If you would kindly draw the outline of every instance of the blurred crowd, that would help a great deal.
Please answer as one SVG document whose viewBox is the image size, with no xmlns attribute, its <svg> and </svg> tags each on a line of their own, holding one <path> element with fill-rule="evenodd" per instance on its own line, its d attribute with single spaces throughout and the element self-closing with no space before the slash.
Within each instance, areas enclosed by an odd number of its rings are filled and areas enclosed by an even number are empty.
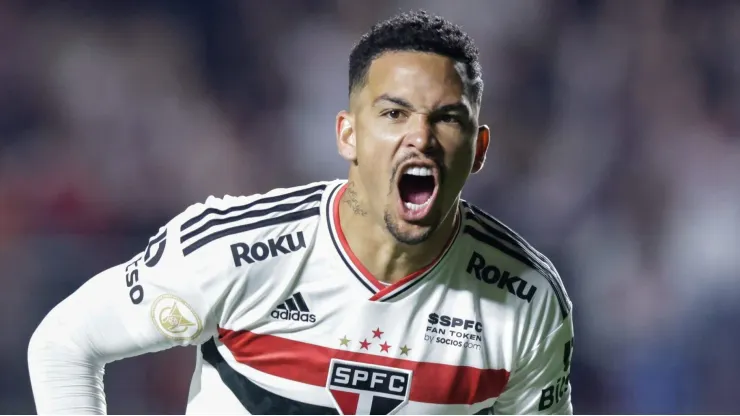
<svg viewBox="0 0 740 416">
<path fill-rule="evenodd" d="M 700 0 L 372 0 L 174 1 L 4 0 L 0 4 L 0 307 L 5 336 L 0 339 L 0 413 L 33 413 L 25 356 L 29 336 L 45 314 L 89 277 L 142 251 L 148 238 L 173 215 L 210 195 L 247 194 L 346 175 L 346 165 L 335 152 L 334 114 L 347 106 L 347 56 L 354 42 L 371 24 L 400 10 L 424 8 L 461 24 L 480 47 L 486 85 L 482 120 L 491 126 L 493 142 L 484 171 L 473 178 L 463 195 L 518 231 L 557 265 L 574 304 L 576 341 L 572 380 L 577 413 L 738 413 L 740 409 L 735 393 L 740 377 L 740 240 L 740 2 Z M 108 366 L 106 379 L 110 413 L 183 413 L 194 360 L 193 350 L 180 348 Z"/>
</svg>

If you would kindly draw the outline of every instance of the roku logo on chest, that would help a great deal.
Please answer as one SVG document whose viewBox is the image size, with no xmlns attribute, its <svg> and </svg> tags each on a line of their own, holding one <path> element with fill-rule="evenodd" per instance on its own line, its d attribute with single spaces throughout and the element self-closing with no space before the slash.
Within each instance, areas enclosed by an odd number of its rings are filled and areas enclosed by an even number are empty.
<svg viewBox="0 0 740 416">
<path fill-rule="evenodd" d="M 530 303 L 537 289 L 537 287 L 520 278 L 521 277 L 511 275 L 509 271 L 503 270 L 503 271 L 494 265 L 488 265 L 485 258 L 477 252 L 473 252 L 465 271 L 472 275 L 477 279 L 488 284 L 495 285 L 499 288 L 503 289 L 507 289 L 509 293 L 517 297 Z"/>
<path fill-rule="evenodd" d="M 235 243 L 230 246 L 235 266 L 240 267 L 245 263 L 250 264 L 266 260 L 268 258 L 273 258 L 285 254 L 290 254 L 306 247 L 306 243 L 304 237 L 303 232 L 296 232 L 298 233 L 279 236 L 277 239 L 270 238 L 265 242 L 258 242 L 251 245 L 244 243 Z"/>
</svg>

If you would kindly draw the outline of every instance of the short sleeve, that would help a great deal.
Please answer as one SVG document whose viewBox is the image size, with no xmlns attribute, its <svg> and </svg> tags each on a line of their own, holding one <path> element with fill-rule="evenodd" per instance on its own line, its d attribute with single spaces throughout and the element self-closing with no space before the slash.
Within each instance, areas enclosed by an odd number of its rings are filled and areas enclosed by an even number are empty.
<svg viewBox="0 0 740 416">
<path fill-rule="evenodd" d="M 514 370 L 505 391 L 501 394 L 494 406 L 494 414 L 573 414 L 571 399 L 570 370 L 573 351 L 573 328 L 572 319 L 569 315 L 555 330 L 548 335 L 537 345 L 522 357 L 518 365 Z"/>
</svg>

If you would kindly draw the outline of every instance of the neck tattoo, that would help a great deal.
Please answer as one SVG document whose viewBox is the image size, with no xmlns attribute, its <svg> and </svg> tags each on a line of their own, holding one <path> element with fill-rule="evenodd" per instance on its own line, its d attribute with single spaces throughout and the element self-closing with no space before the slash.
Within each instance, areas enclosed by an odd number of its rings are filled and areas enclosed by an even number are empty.
<svg viewBox="0 0 740 416">
<path fill-rule="evenodd" d="M 357 191 L 355 190 L 355 186 L 354 182 L 349 182 L 345 192 L 345 196 L 344 201 L 352 210 L 354 214 L 362 216 L 367 216 L 367 211 L 363 210 L 359 202 L 358 197 Z"/>
</svg>

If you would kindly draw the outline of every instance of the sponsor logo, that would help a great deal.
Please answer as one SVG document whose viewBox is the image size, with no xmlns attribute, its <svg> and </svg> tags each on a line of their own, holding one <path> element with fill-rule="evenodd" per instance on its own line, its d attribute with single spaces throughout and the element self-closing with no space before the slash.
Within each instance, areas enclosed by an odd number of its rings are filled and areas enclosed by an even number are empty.
<svg viewBox="0 0 740 416">
<path fill-rule="evenodd" d="M 316 315 L 311 312 L 303 297 L 300 292 L 297 292 L 276 307 L 271 313 L 271 317 L 276 319 L 285 320 L 305 322 L 309 322 L 313 323 L 316 322 Z"/>
<path fill-rule="evenodd" d="M 565 343 L 563 357 L 563 369 L 564 375 L 560 376 L 551 384 L 542 390 L 541 393 L 538 408 L 539 411 L 545 411 L 561 402 L 568 392 L 570 384 L 570 372 L 573 350 L 573 338 Z"/>
<path fill-rule="evenodd" d="M 161 234 L 153 238 L 149 243 L 145 251 L 144 258 L 144 264 L 148 267 L 153 267 L 157 265 L 163 256 L 166 245 L 167 230 L 165 229 Z"/>
<path fill-rule="evenodd" d="M 244 243 L 235 243 L 230 246 L 233 259 L 235 266 L 239 267 L 245 264 L 251 264 L 282 255 L 298 251 L 303 248 L 306 248 L 306 243 L 304 237 L 303 232 L 298 232 L 294 234 L 283 235 L 275 239 L 271 238 L 264 242 L 258 242 L 251 245 Z"/>
<path fill-rule="evenodd" d="M 175 295 L 165 294 L 158 297 L 153 303 L 151 309 L 151 319 L 160 332 L 167 337 L 174 340 L 184 341 L 188 341 L 196 339 L 202 331 L 202 324 L 201 320 L 192 308 L 183 300 Z"/>
<path fill-rule="evenodd" d="M 569 388 L 570 374 L 560 377 L 553 383 L 544 389 L 542 389 L 537 411 L 545 411 L 549 409 L 560 402 L 567 393 Z"/>
<path fill-rule="evenodd" d="M 393 415 L 409 402 L 409 395 L 412 378 L 412 371 L 407 370 L 336 359 L 331 359 L 326 386 L 337 409 L 344 415 L 352 414 Z"/>
<path fill-rule="evenodd" d="M 500 269 L 494 265 L 488 265 L 484 257 L 477 252 L 473 252 L 465 271 L 472 275 L 478 280 L 488 284 L 495 285 L 502 289 L 506 289 L 511 294 L 530 303 L 537 289 L 537 287 L 518 277 L 513 275 L 508 271 Z"/>
<path fill-rule="evenodd" d="M 426 329 L 424 337 L 425 341 L 431 344 L 439 344 L 461 348 L 479 350 L 481 350 L 483 326 L 482 322 L 434 313 L 429 313 L 427 321 L 428 325 Z"/>
<path fill-rule="evenodd" d="M 137 256 L 134 260 L 125 267 L 125 278 L 126 286 L 129 290 L 129 298 L 134 305 L 140 304 L 144 298 L 144 291 L 143 286 L 139 283 L 140 263 L 142 260 L 142 256 Z M 162 233 L 150 240 L 143 255 L 143 263 L 148 267 L 154 267 L 159 263 L 164 253 L 166 242 L 167 230 L 165 229 Z"/>
<path fill-rule="evenodd" d="M 464 330 L 473 329 L 480 334 L 483 330 L 483 326 L 481 322 L 476 321 L 452 317 L 445 315 L 439 315 L 435 313 L 431 313 L 428 317 L 428 323 L 431 325 L 438 325 L 444 327 L 449 327 L 452 329 L 458 328 Z"/>
<path fill-rule="evenodd" d="M 125 267 L 125 279 L 126 287 L 129 288 L 129 298 L 134 305 L 140 304 L 144 298 L 144 290 L 141 284 L 139 284 L 139 262 L 143 259 L 140 255 Z"/>
</svg>

